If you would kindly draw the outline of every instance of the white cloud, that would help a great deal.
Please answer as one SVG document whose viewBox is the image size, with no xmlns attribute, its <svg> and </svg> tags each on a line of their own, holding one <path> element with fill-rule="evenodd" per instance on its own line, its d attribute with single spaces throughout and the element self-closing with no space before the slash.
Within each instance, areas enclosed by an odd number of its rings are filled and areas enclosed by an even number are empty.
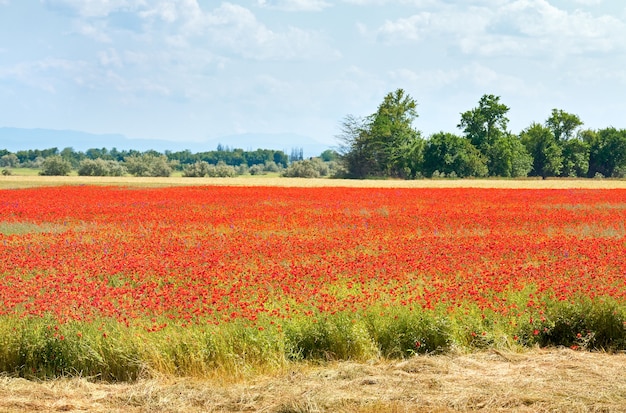
<svg viewBox="0 0 626 413">
<path fill-rule="evenodd" d="M 127 11 L 137 10 L 140 7 L 146 4 L 146 0 L 43 0 L 44 4 L 56 8 L 68 8 L 74 11 L 81 16 L 86 17 L 103 17 L 108 15 L 113 12 L 122 10 Z"/>
<path fill-rule="evenodd" d="M 59 85 L 65 81 L 70 80 L 74 74 L 77 74 L 84 70 L 87 64 L 81 61 L 72 61 L 64 59 L 52 58 L 48 58 L 37 61 L 29 62 L 22 62 L 11 66 L 7 66 L 0 68 L 0 79 L 12 80 L 24 85 L 50 93 L 56 93 Z"/>
<path fill-rule="evenodd" d="M 92 39 L 98 42 L 103 43 L 111 43 L 111 37 L 107 33 L 107 29 L 102 23 L 98 23 L 92 24 L 84 21 L 80 21 L 75 24 L 75 31 L 79 34 Z"/>
<path fill-rule="evenodd" d="M 257 0 L 257 4 L 262 7 L 287 11 L 320 11 L 327 8 L 332 7 L 332 4 L 323 0 Z"/>
<path fill-rule="evenodd" d="M 109 50 L 98 52 L 98 57 L 99 61 L 102 66 L 113 66 L 119 68 L 123 67 L 123 63 L 121 57 L 115 49 L 110 48 Z"/>
<path fill-rule="evenodd" d="M 198 7 L 195 0 L 188 0 L 183 4 L 173 8 L 157 8 L 143 13 L 144 18 L 150 18 L 156 16 L 167 23 L 178 22 L 180 26 L 174 29 L 176 34 L 169 40 L 178 44 L 203 42 L 209 49 L 215 53 L 235 54 L 249 59 L 272 60 L 294 60 L 318 58 L 325 59 L 337 57 L 337 52 L 331 49 L 327 44 L 327 40 L 319 33 L 293 27 L 289 27 L 280 31 L 273 30 L 258 20 L 250 10 L 241 6 L 229 3 L 224 3 L 219 7 L 209 12 L 204 12 Z"/>
<path fill-rule="evenodd" d="M 498 7 L 487 7 L 479 5 L 465 7 L 441 5 L 428 11 L 423 11 L 410 16 L 386 21 L 373 31 L 377 38 L 385 42 L 410 42 L 441 41 L 442 37 L 450 39 L 463 53 L 482 56 L 516 56 L 520 55 L 541 57 L 552 56 L 558 57 L 589 52 L 610 52 L 623 49 L 626 45 L 623 40 L 626 36 L 626 23 L 610 15 L 595 16 L 580 10 L 569 11 L 555 7 L 545 0 L 519 0 L 505 2 L 494 0 Z"/>
<path fill-rule="evenodd" d="M 455 83 L 459 79 L 461 75 L 460 71 L 456 69 L 452 70 L 444 70 L 440 69 L 430 70 L 425 70 L 418 72 L 406 68 L 402 68 L 389 71 L 389 75 L 391 79 L 400 84 L 407 84 L 406 88 L 425 90 L 436 90 Z"/>
</svg>

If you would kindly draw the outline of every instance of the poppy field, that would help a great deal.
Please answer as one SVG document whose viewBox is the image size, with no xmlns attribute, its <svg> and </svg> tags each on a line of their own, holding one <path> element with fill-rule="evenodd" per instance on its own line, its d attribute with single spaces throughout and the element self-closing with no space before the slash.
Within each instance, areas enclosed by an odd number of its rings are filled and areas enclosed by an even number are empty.
<svg viewBox="0 0 626 413">
<path fill-rule="evenodd" d="M 209 375 L 217 371 L 239 374 L 305 360 L 347 359 L 366 360 L 375 357 L 406 357 L 414 354 L 445 352 L 452 348 L 508 348 L 561 345 L 577 349 L 626 350 L 626 189 L 328 188 L 196 186 L 192 187 L 132 188 L 87 185 L 0 190 L 0 371 L 26 377 L 51 377 L 76 374 L 115 380 L 133 379 L 145 374 Z"/>
</svg>

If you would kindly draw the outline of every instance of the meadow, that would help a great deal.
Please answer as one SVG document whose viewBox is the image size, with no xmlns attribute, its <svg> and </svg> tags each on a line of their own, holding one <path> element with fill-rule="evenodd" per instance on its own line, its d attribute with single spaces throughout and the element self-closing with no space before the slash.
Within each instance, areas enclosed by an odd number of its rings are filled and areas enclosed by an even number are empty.
<svg viewBox="0 0 626 413">
<path fill-rule="evenodd" d="M 557 347 L 618 353 L 626 349 L 626 189 L 619 188 L 623 181 L 612 181 L 612 190 L 602 187 L 609 181 L 517 181 L 519 189 L 504 181 L 414 181 L 414 188 L 387 181 L 369 182 L 370 188 L 349 187 L 342 181 L 307 181 L 282 179 L 284 186 L 272 186 L 273 181 L 221 180 L 218 185 L 199 180 L 183 180 L 193 185 L 179 186 L 179 181 L 128 180 L 124 183 L 40 177 L 3 177 L 0 204 L 0 370 L 12 377 L 49 379 L 67 376 L 122 382 L 168 377 L 241 380 L 307 366 L 343 361 L 363 365 L 382 360 L 405 360 L 488 351 L 505 354 Z"/>
</svg>

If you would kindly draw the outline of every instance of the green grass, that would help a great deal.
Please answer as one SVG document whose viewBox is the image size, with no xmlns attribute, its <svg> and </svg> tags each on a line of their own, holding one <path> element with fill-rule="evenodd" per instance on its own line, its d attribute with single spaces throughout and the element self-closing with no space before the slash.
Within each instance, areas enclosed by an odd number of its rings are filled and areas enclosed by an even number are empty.
<svg viewBox="0 0 626 413">
<path fill-rule="evenodd" d="M 472 312 L 470 305 L 454 313 L 436 310 L 423 311 L 402 306 L 371 310 L 365 314 L 348 313 L 322 314 L 285 320 L 279 324 L 268 318 L 259 320 L 255 325 L 241 320 L 220 325 L 195 325 L 184 327 L 172 324 L 152 333 L 139 324 L 128 327 L 113 320 L 59 323 L 51 317 L 37 318 L 23 318 L 5 315 L 0 317 L 0 371 L 15 376 L 46 379 L 63 376 L 81 376 L 113 381 L 125 381 L 147 376 L 166 375 L 203 377 L 225 375 L 231 377 L 245 377 L 268 371 L 275 371 L 293 363 L 304 361 L 323 362 L 331 360 L 350 360 L 362 362 L 381 358 L 402 359 L 417 354 L 439 354 L 454 349 L 469 351 L 486 348 L 511 350 L 541 346 L 564 346 L 589 350 L 626 351 L 626 307 L 612 300 L 581 298 L 577 303 L 549 302 L 544 313 L 534 315 L 532 323 L 522 319 L 512 323 L 509 318 L 493 313 Z"/>
</svg>

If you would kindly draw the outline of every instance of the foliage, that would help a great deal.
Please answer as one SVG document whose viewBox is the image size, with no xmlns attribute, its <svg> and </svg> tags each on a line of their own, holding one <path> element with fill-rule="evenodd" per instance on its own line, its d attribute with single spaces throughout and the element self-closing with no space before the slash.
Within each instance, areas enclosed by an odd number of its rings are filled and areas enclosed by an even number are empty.
<svg viewBox="0 0 626 413">
<path fill-rule="evenodd" d="M 414 129 L 412 124 L 418 115 L 416 110 L 417 104 L 411 96 L 407 94 L 401 88 L 386 95 L 376 112 L 363 120 L 350 116 L 346 117 L 342 125 L 342 131 L 340 138 L 343 142 L 342 150 L 346 169 L 350 176 L 361 178 L 377 176 L 407 177 L 418 172 L 410 169 L 412 149 L 416 147 L 416 141 L 420 140 L 419 132 Z"/>
<path fill-rule="evenodd" d="M 381 316 L 380 312 L 371 312 L 367 318 L 368 331 L 384 357 L 393 358 L 402 358 L 418 354 L 442 352 L 449 350 L 453 340 L 452 330 L 448 321 L 444 318 L 438 318 L 431 313 L 420 311 L 420 309 L 404 308 L 397 308 L 389 315 Z"/>
<path fill-rule="evenodd" d="M 133 175 L 139 177 L 167 177 L 171 175 L 172 169 L 168 163 L 167 158 L 163 155 L 145 153 L 140 155 L 133 155 L 124 159 L 124 165 L 128 172 Z"/>
<path fill-rule="evenodd" d="M 221 161 L 214 165 L 209 165 L 207 169 L 207 176 L 212 177 L 218 177 L 222 178 L 229 177 L 233 177 L 237 175 L 237 171 L 234 166 L 228 165 Z"/>
<path fill-rule="evenodd" d="M 18 166 L 19 164 L 19 160 L 15 154 L 11 153 L 3 155 L 0 158 L 0 167 L 11 167 L 13 168 Z"/>
<path fill-rule="evenodd" d="M 525 130 L 520 135 L 522 142 L 533 158 L 533 167 L 531 175 L 544 177 L 560 175 L 563 165 L 562 150 L 553 133 L 549 128 L 537 123 L 534 123 Z"/>
<path fill-rule="evenodd" d="M 336 151 L 332 149 L 327 149 L 320 154 L 320 159 L 325 162 L 327 162 L 338 161 L 340 158 L 340 154 Z"/>
<path fill-rule="evenodd" d="M 505 134 L 496 139 L 490 147 L 487 154 L 488 160 L 488 168 L 492 176 L 511 177 L 526 177 L 533 168 L 533 158 L 528 152 L 518 137 L 510 134 Z"/>
<path fill-rule="evenodd" d="M 423 169 L 425 176 L 431 177 L 437 172 L 446 176 L 453 174 L 461 178 L 468 177 L 479 177 L 486 176 L 488 172 L 485 158 L 480 153 L 468 140 L 453 134 L 441 132 L 433 135 L 428 139 L 424 153 L 424 162 Z"/>
<path fill-rule="evenodd" d="M 63 176 L 68 175 L 71 171 L 71 164 L 60 156 L 59 155 L 55 155 L 47 158 L 42 162 L 41 167 L 40 175 L 49 176 Z"/>
<path fill-rule="evenodd" d="M 100 157 L 96 159 L 84 159 L 80 162 L 78 170 L 78 175 L 83 176 L 122 176 L 126 173 L 125 169 L 118 161 L 101 159 Z"/>
<path fill-rule="evenodd" d="M 484 154 L 487 154 L 496 140 L 506 134 L 506 130 L 509 120 L 506 116 L 510 108 L 500 102 L 500 96 L 488 95 L 483 95 L 479 101 L 478 107 L 461 114 L 461 120 L 457 127 L 462 129 L 467 139 Z"/>
<path fill-rule="evenodd" d="M 611 127 L 599 130 L 596 132 L 588 132 L 583 135 L 584 142 L 589 146 L 589 165 L 588 176 L 593 176 L 598 173 L 606 177 L 622 177 L 626 176 L 626 129 L 619 130 Z"/>
<path fill-rule="evenodd" d="M 285 330 L 286 354 L 289 359 L 296 360 L 306 359 L 339 360 L 353 359 L 362 360 L 377 356 L 376 347 L 372 340 L 364 323 L 355 319 L 351 313 L 340 313 L 325 317 L 321 317 L 313 323 L 306 319 L 300 320 L 294 320 L 286 325 Z"/>
<path fill-rule="evenodd" d="M 327 164 L 318 158 L 313 158 L 311 159 L 293 162 L 282 172 L 282 176 L 287 177 L 312 178 L 316 178 L 328 176 L 330 174 L 330 170 Z"/>
<path fill-rule="evenodd" d="M 547 304 L 547 309 L 540 318 L 524 326 L 520 332 L 520 336 L 526 344 L 537 344 L 541 346 L 564 346 L 583 349 L 608 351 L 626 349 L 626 311 L 612 300 L 607 301 L 603 300 L 594 301 L 586 297 L 582 297 L 576 302 L 558 301 Z"/>
<path fill-rule="evenodd" d="M 563 166 L 561 172 L 561 176 L 574 177 L 585 177 L 588 175 L 589 167 L 589 146 L 583 139 L 576 137 L 561 143 L 563 160 Z"/>
<path fill-rule="evenodd" d="M 546 126 L 551 130 L 556 140 L 560 142 L 563 141 L 568 141 L 574 137 L 576 129 L 583 125 L 583 123 L 577 115 L 568 113 L 562 110 L 557 109 L 553 109 L 551 115 L 546 122 Z"/>
<path fill-rule="evenodd" d="M 207 162 L 203 161 L 197 161 L 193 164 L 189 164 L 184 166 L 183 173 L 183 177 L 204 177 L 208 175 L 210 166 Z"/>
</svg>

